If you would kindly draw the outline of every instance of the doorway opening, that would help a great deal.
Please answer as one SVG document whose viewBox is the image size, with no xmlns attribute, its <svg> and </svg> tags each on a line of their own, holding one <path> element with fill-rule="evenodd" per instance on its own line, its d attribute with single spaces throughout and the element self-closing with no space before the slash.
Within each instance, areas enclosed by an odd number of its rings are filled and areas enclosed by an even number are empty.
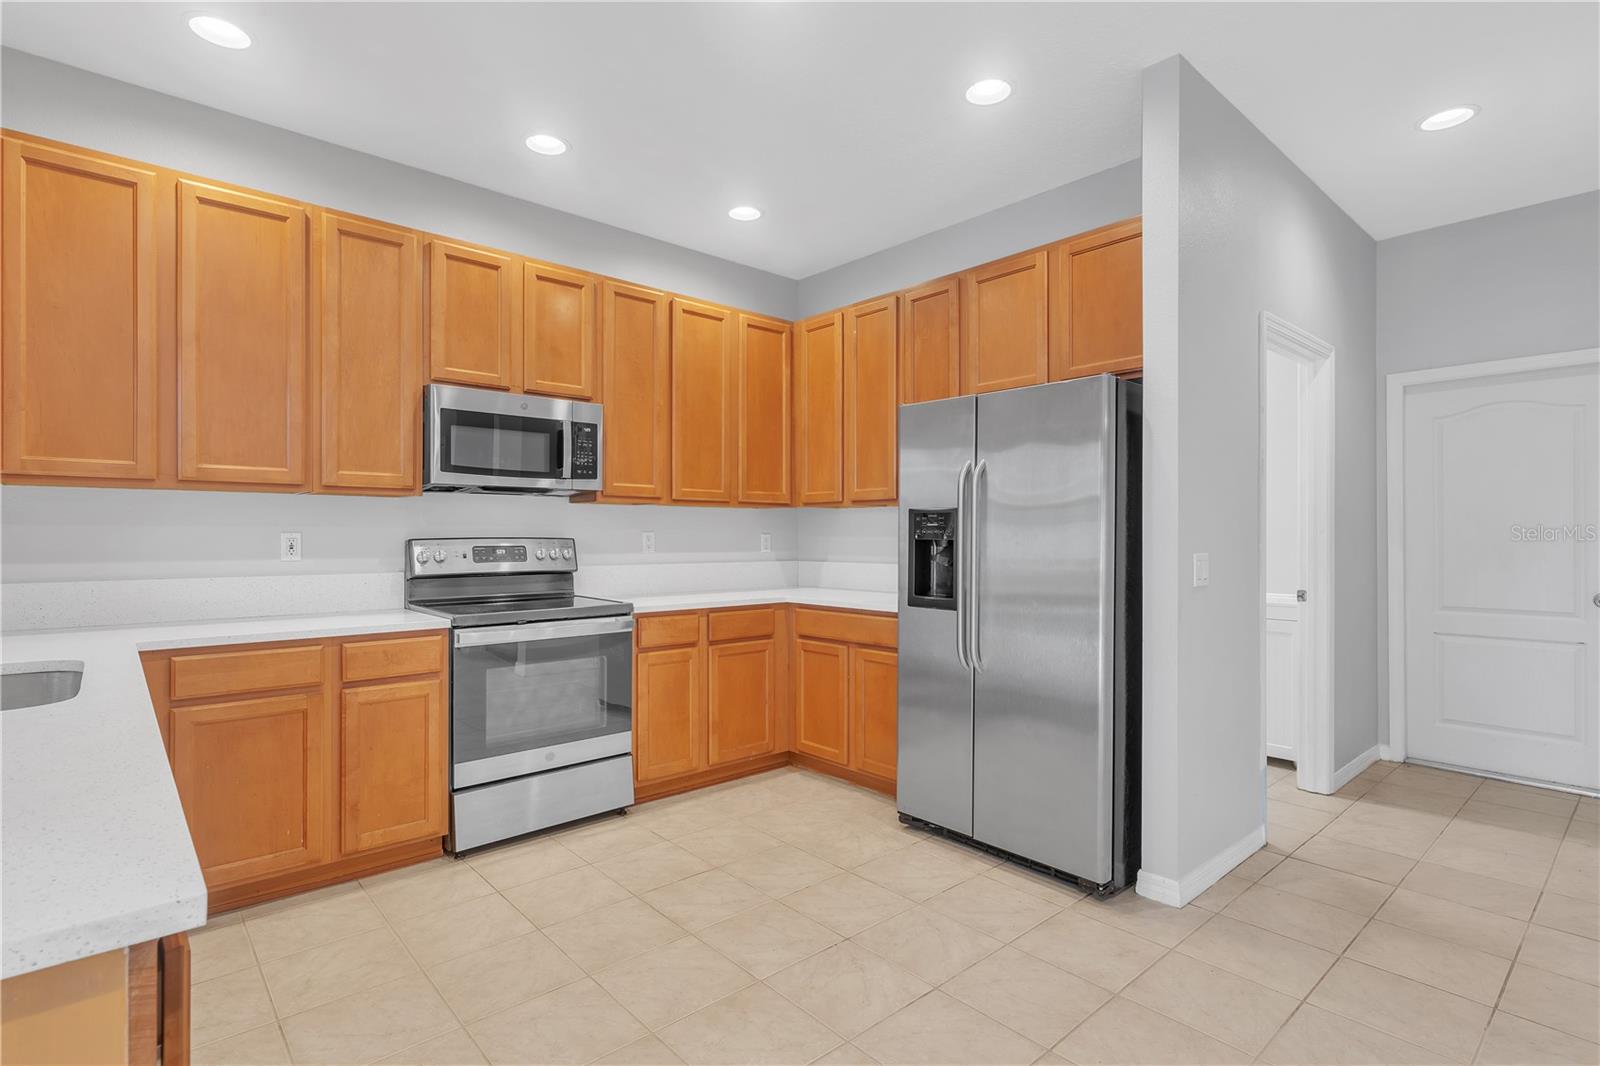
<svg viewBox="0 0 1600 1066">
<path fill-rule="evenodd" d="M 1298 788 L 1329 794 L 1338 788 L 1333 762 L 1331 648 L 1332 639 L 1333 405 L 1334 350 L 1325 341 L 1265 311 L 1260 322 L 1260 629 L 1263 756 L 1294 762 Z"/>
</svg>

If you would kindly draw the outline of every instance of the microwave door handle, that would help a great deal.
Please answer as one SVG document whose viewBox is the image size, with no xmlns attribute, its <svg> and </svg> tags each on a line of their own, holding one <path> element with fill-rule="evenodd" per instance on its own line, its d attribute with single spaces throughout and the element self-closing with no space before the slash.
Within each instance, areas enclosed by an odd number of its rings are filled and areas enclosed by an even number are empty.
<svg viewBox="0 0 1600 1066">
<path fill-rule="evenodd" d="M 562 459 L 560 469 L 557 473 L 558 478 L 570 481 L 572 477 L 573 465 L 572 436 L 572 420 L 570 416 L 561 420 Z"/>
<path fill-rule="evenodd" d="M 460 629 L 455 631 L 454 646 L 458 648 L 511 643 L 526 643 L 576 637 L 605 635 L 631 632 L 634 628 L 633 617 L 604 617 L 590 620 L 554 621 Z"/>
</svg>

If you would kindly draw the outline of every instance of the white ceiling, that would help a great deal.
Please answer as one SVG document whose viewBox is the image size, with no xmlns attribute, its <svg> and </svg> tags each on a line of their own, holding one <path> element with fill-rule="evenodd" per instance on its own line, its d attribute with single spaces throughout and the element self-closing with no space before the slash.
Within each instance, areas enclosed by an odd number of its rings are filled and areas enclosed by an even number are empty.
<svg viewBox="0 0 1600 1066">
<path fill-rule="evenodd" d="M 1600 187 L 1600 5 L 1582 4 L 642 4 L 3 4 L 0 35 L 5 45 L 798 279 L 1138 156 L 1141 68 L 1181 52 L 1374 237 L 1387 237 Z M 198 10 L 235 20 L 255 38 L 247 52 L 226 51 L 198 40 L 185 25 Z M 1463 102 L 1483 107 L 1477 120 L 1447 133 L 1421 134 L 1414 124 L 1428 113 Z M 984 75 L 1012 81 L 1013 98 L 991 109 L 965 104 L 964 87 Z M 573 146 L 561 158 L 534 156 L 521 143 L 534 131 L 556 132 Z M 762 207 L 766 217 L 749 225 L 728 220 L 726 209 L 742 202 Z"/>
</svg>

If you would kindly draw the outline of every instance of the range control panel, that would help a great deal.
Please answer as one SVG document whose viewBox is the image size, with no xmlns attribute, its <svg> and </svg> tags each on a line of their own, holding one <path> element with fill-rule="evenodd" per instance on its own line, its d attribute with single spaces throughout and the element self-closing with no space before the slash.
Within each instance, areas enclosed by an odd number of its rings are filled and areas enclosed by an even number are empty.
<svg viewBox="0 0 1600 1066">
<path fill-rule="evenodd" d="M 414 577 L 468 574 L 574 572 L 578 568 L 575 542 L 570 538 L 521 538 L 485 539 L 458 538 L 433 540 L 412 540 L 407 542 L 407 574 Z"/>
</svg>

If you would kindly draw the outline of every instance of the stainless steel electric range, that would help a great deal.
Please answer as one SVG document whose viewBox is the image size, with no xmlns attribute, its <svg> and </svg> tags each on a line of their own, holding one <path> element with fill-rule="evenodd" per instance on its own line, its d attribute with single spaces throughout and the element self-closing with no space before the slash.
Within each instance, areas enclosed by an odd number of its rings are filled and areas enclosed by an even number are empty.
<svg viewBox="0 0 1600 1066">
<path fill-rule="evenodd" d="M 450 849 L 458 852 L 633 804 L 632 752 L 632 607 L 630 603 L 574 595 L 577 549 L 569 538 L 408 540 L 406 559 L 406 606 L 450 619 L 452 629 L 451 682 L 452 807 Z"/>
</svg>

